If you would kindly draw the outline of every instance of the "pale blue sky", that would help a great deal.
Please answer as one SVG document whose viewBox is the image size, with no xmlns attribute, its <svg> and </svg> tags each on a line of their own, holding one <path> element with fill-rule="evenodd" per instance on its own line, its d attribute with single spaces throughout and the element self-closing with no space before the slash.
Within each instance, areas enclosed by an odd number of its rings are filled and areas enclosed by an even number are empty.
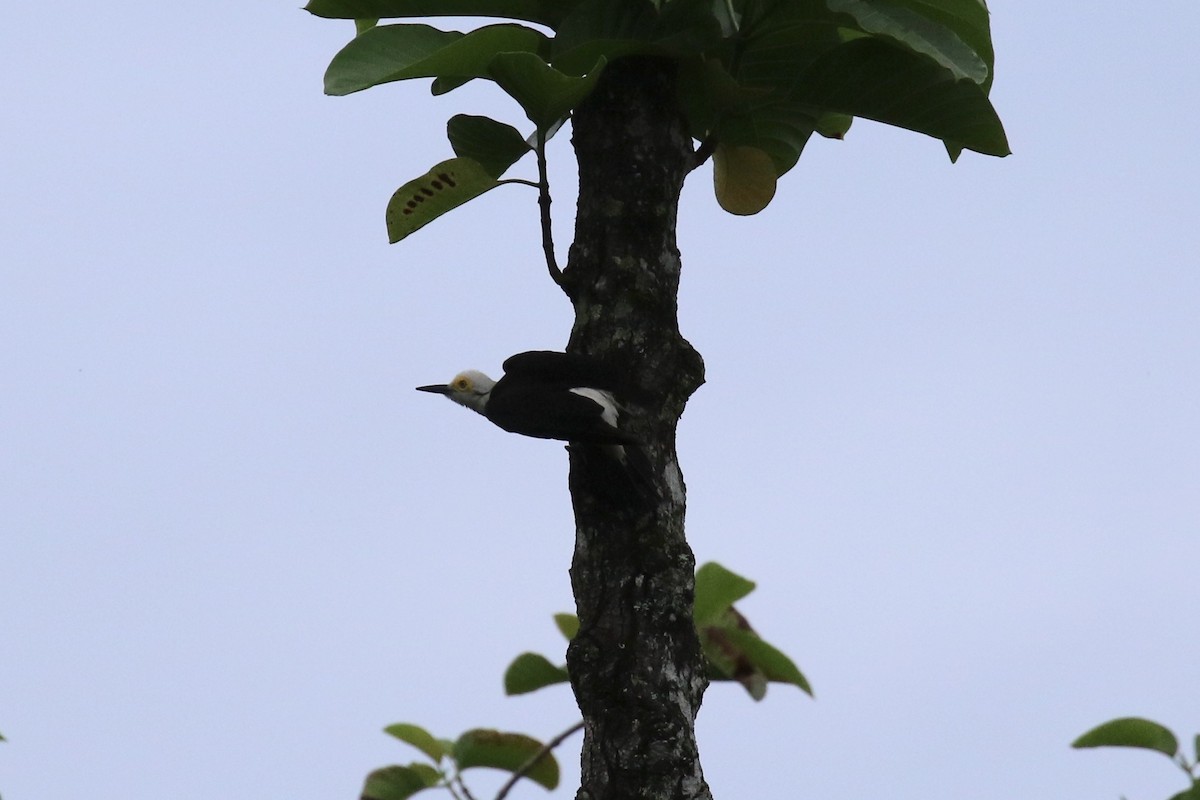
<svg viewBox="0 0 1200 800">
<path fill-rule="evenodd" d="M 379 730 L 393 721 L 418 721 L 446 737 L 480 724 L 551 736 L 576 719 L 568 689 L 504 699 L 501 671 L 523 649 L 562 655 L 550 614 L 572 608 L 567 575 L 573 534 L 561 446 L 508 435 L 447 402 L 411 390 L 469 367 L 495 372 L 509 353 L 565 344 L 571 309 L 543 273 L 532 192 L 503 188 L 391 247 L 381 221 L 390 191 L 450 154 L 443 120 L 462 110 L 524 123 L 517 108 L 486 86 L 434 98 L 417 82 L 334 100 L 321 95 L 321 72 L 352 30 L 281 3 L 12 4 L 0 29 L 0 373 L 0 733 L 0 792 L 6 800 L 355 797 L 368 769 L 414 756 Z M 1200 729 L 1195 618 L 1200 603 L 1200 171 L 1194 146 L 1200 5 L 1172 0 L 1150 9 L 1135 3 L 992 3 L 998 70 L 993 94 L 1016 154 L 1002 161 L 968 153 L 953 167 L 936 141 L 859 122 L 845 142 L 815 141 L 763 215 L 735 219 L 715 207 L 708 168 L 692 176 L 681 206 L 681 326 L 707 360 L 709 381 L 688 406 L 679 439 L 695 553 L 761 582 L 742 608 L 762 633 L 793 656 L 815 685 L 817 701 L 778 686 L 758 705 L 728 685 L 711 688 L 698 722 L 705 770 L 717 799 L 1163 798 L 1184 786 L 1166 760 L 1148 754 L 1072 752 L 1067 743 L 1091 725 L 1125 713 L 1156 717 L 1189 735 Z M 559 251 L 565 255 L 571 224 L 571 152 L 563 135 L 552 147 Z M 577 772 L 575 742 L 561 751 L 568 798 Z"/>
</svg>

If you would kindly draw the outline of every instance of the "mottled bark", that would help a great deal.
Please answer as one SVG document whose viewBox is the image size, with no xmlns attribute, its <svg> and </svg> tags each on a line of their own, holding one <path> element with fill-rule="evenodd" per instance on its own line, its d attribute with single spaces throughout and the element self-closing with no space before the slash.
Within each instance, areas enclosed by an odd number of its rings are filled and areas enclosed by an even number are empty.
<svg viewBox="0 0 1200 800">
<path fill-rule="evenodd" d="M 687 399 L 703 381 L 703 361 L 679 333 L 676 311 L 681 262 L 675 238 L 679 192 L 693 161 L 692 143 L 675 101 L 674 70 L 667 62 L 634 58 L 609 65 L 592 96 L 576 111 L 572 122 L 580 185 L 575 237 L 562 281 L 577 312 L 568 350 L 597 356 L 621 368 L 642 391 L 627 399 L 633 430 L 643 439 L 653 488 L 634 491 L 614 478 L 612 460 L 578 447 L 571 453 L 571 490 L 578 531 L 571 574 L 581 626 L 567 653 L 572 683 L 585 723 L 579 800 L 708 800 L 711 796 L 701 771 L 693 724 L 707 683 L 703 659 L 692 619 L 694 559 L 684 535 L 685 490 L 675 451 L 675 429 Z"/>
</svg>

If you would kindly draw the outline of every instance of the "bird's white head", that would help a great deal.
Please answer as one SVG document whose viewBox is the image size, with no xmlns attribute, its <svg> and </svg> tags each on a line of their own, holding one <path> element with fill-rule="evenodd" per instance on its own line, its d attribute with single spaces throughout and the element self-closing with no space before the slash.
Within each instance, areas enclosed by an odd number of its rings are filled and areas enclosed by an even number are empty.
<svg viewBox="0 0 1200 800">
<path fill-rule="evenodd" d="M 443 394 L 451 400 L 477 412 L 483 414 L 491 391 L 496 382 L 486 375 L 476 370 L 467 370 L 455 376 L 449 384 L 417 387 L 421 391 Z"/>
</svg>

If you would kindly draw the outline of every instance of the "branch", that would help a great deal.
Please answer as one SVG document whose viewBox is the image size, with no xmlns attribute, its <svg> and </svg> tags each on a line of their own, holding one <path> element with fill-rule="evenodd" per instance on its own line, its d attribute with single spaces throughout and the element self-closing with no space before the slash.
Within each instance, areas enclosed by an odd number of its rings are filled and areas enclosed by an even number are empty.
<svg viewBox="0 0 1200 800">
<path fill-rule="evenodd" d="M 694 154 L 694 160 L 689 170 L 693 170 L 704 164 L 713 153 L 718 143 L 715 135 L 709 135 L 705 140 L 701 142 Z"/>
<path fill-rule="evenodd" d="M 547 266 L 550 276 L 555 283 L 562 288 L 563 282 L 562 273 L 556 262 L 552 235 L 550 207 L 552 202 L 550 196 L 545 152 L 546 138 L 546 131 L 539 126 L 536 136 L 536 151 L 539 181 L 539 201 L 541 225 L 542 241 Z"/>
<path fill-rule="evenodd" d="M 464 782 L 462 781 L 461 774 L 456 772 L 454 779 L 458 786 L 463 796 L 468 800 L 475 800 L 475 799 Z M 453 794 L 453 789 L 451 785 L 451 791 Z"/>
<path fill-rule="evenodd" d="M 519 779 L 523 777 L 554 749 L 570 736 L 583 728 L 585 722 L 581 721 L 549 741 L 526 762 L 517 769 L 501 788 L 494 800 L 503 800 Z"/>
</svg>

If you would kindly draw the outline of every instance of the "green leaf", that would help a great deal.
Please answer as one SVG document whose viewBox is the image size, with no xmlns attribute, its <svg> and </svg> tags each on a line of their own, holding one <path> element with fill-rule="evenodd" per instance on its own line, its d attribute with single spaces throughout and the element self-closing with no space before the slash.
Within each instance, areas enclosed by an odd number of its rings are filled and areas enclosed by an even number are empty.
<svg viewBox="0 0 1200 800">
<path fill-rule="evenodd" d="M 503 89 L 519 103 L 531 121 L 539 128 L 548 128 L 574 108 L 590 93 L 606 62 L 600 58 L 585 77 L 569 76 L 546 64 L 540 56 L 530 52 L 508 52 L 496 55 L 489 66 L 489 74 Z"/>
<path fill-rule="evenodd" d="M 357 35 L 364 33 L 364 32 L 373 28 L 377 25 L 379 20 L 376 18 L 370 18 L 364 19 L 360 18 L 354 20 Z"/>
<path fill-rule="evenodd" d="M 463 37 L 462 33 L 455 31 L 444 31 L 425 25 L 390 25 L 370 29 L 360 34 L 335 55 L 324 75 L 324 89 L 326 94 L 340 96 L 364 89 L 389 80 L 399 80 L 404 71 L 419 64 L 447 46 Z"/>
<path fill-rule="evenodd" d="M 574 0 L 310 0 L 304 9 L 316 16 L 335 19 L 375 18 L 401 18 L 451 16 L 491 17 L 523 20 L 553 27 L 575 6 Z"/>
<path fill-rule="evenodd" d="M 1190 788 L 1183 791 L 1172 796 L 1169 800 L 1200 800 L 1200 781 L 1196 781 Z"/>
<path fill-rule="evenodd" d="M 349 42 L 332 60 L 325 74 L 325 93 L 340 96 L 388 82 L 417 78 L 465 79 L 487 76 L 488 67 L 497 54 L 519 51 L 533 53 L 543 49 L 548 41 L 542 33 L 522 25 L 504 24 L 487 26 L 465 34 L 455 31 L 444 31 L 422 24 L 399 24 L 372 28 Z"/>
<path fill-rule="evenodd" d="M 394 193 L 387 206 L 385 217 L 390 243 L 396 243 L 443 214 L 494 188 L 498 183 L 479 162 L 466 158 L 454 158 L 437 164 L 426 174 L 405 184 Z"/>
<path fill-rule="evenodd" d="M 714 6 L 724 9 L 722 0 L 672 0 L 659 10 L 648 0 L 590 0 L 579 3 L 563 20 L 552 43 L 552 65 L 569 75 L 581 75 L 602 57 L 609 62 L 632 55 L 650 55 L 679 59 L 689 55 L 698 55 L 721 40 L 721 26 L 714 13 Z"/>
<path fill-rule="evenodd" d="M 736 629 L 726 630 L 726 635 L 742 652 L 753 666 L 761 670 L 769 681 L 793 684 L 812 697 L 813 694 L 809 682 L 790 658 L 762 639 L 752 631 Z"/>
<path fill-rule="evenodd" d="M 901 4 L 883 0 L 828 0 L 830 10 L 851 14 L 864 31 L 894 39 L 912 51 L 927 55 L 954 74 L 955 78 L 965 78 L 982 85 L 990 75 L 990 68 L 983 58 L 952 29 Z"/>
<path fill-rule="evenodd" d="M 511 126 L 486 117 L 459 114 L 451 118 L 447 125 L 447 136 L 456 155 L 472 159 L 480 163 L 492 177 L 499 178 L 509 167 L 532 149 L 518 131 Z"/>
<path fill-rule="evenodd" d="M 1071 746 L 1075 748 L 1087 748 L 1105 746 L 1128 747 L 1153 750 L 1173 758 L 1178 750 L 1178 742 L 1172 731 L 1159 723 L 1141 718 L 1127 717 L 1112 720 L 1096 727 L 1076 739 Z"/>
<path fill-rule="evenodd" d="M 1002 124 L 987 98 L 988 83 L 956 78 L 956 74 L 929 56 L 916 52 L 893 37 L 853 32 L 854 17 L 830 11 L 820 0 L 789 0 L 778 2 L 762 2 L 750 29 L 743 28 L 746 38 L 736 61 L 735 79 L 745 87 L 757 88 L 804 107 L 817 117 L 830 113 L 858 116 L 917 131 L 943 140 L 951 148 L 962 147 L 993 155 L 1006 155 L 1009 151 Z M 963 40 L 988 66 L 990 79 L 991 50 L 985 10 L 982 21 L 963 6 L 978 0 L 886 0 L 896 6 L 921 14 Z"/>
<path fill-rule="evenodd" d="M 577 635 L 579 628 L 579 621 L 577 615 L 566 613 L 559 613 L 554 615 L 554 621 L 556 626 L 565 638 L 569 641 L 573 639 Z"/>
<path fill-rule="evenodd" d="M 428 756 L 435 762 L 439 761 L 446 755 L 446 751 L 439 740 L 422 727 L 413 724 L 403 723 L 398 723 L 385 727 L 385 732 L 394 737 L 415 747 Z"/>
<path fill-rule="evenodd" d="M 708 562 L 696 571 L 694 616 L 697 626 L 709 624 L 715 621 L 735 602 L 749 594 L 755 587 L 755 583 L 728 570 L 716 562 Z"/>
<path fill-rule="evenodd" d="M 570 678 L 565 667 L 556 666 L 543 656 L 533 653 L 522 653 L 510 665 L 504 674 L 504 688 L 507 695 L 517 695 L 532 692 L 550 685 L 568 682 Z"/>
<path fill-rule="evenodd" d="M 859 38 L 837 47 L 820 56 L 797 80 L 788 93 L 789 99 L 822 110 L 849 114 L 920 132 L 984 154 L 1002 156 L 1011 153 L 1001 122 L 982 88 L 969 80 L 955 80 L 951 73 L 929 59 L 882 40 Z"/>
<path fill-rule="evenodd" d="M 559 783 L 559 766 L 551 753 L 544 751 L 542 742 L 522 734 L 480 729 L 475 729 L 462 734 L 454 745 L 454 757 L 460 769 L 475 767 L 491 767 L 515 773 L 536 757 L 542 754 L 538 761 L 526 771 L 524 776 L 548 789 L 554 789 Z"/>
<path fill-rule="evenodd" d="M 1197 734 L 1194 739 L 1194 746 L 1195 762 L 1200 765 L 1200 734 Z"/>
<path fill-rule="evenodd" d="M 441 779 L 440 774 L 427 765 L 415 764 L 407 767 L 395 765 L 375 770 L 368 775 L 361 796 L 362 800 L 403 800 L 424 789 L 437 785 Z"/>
</svg>

